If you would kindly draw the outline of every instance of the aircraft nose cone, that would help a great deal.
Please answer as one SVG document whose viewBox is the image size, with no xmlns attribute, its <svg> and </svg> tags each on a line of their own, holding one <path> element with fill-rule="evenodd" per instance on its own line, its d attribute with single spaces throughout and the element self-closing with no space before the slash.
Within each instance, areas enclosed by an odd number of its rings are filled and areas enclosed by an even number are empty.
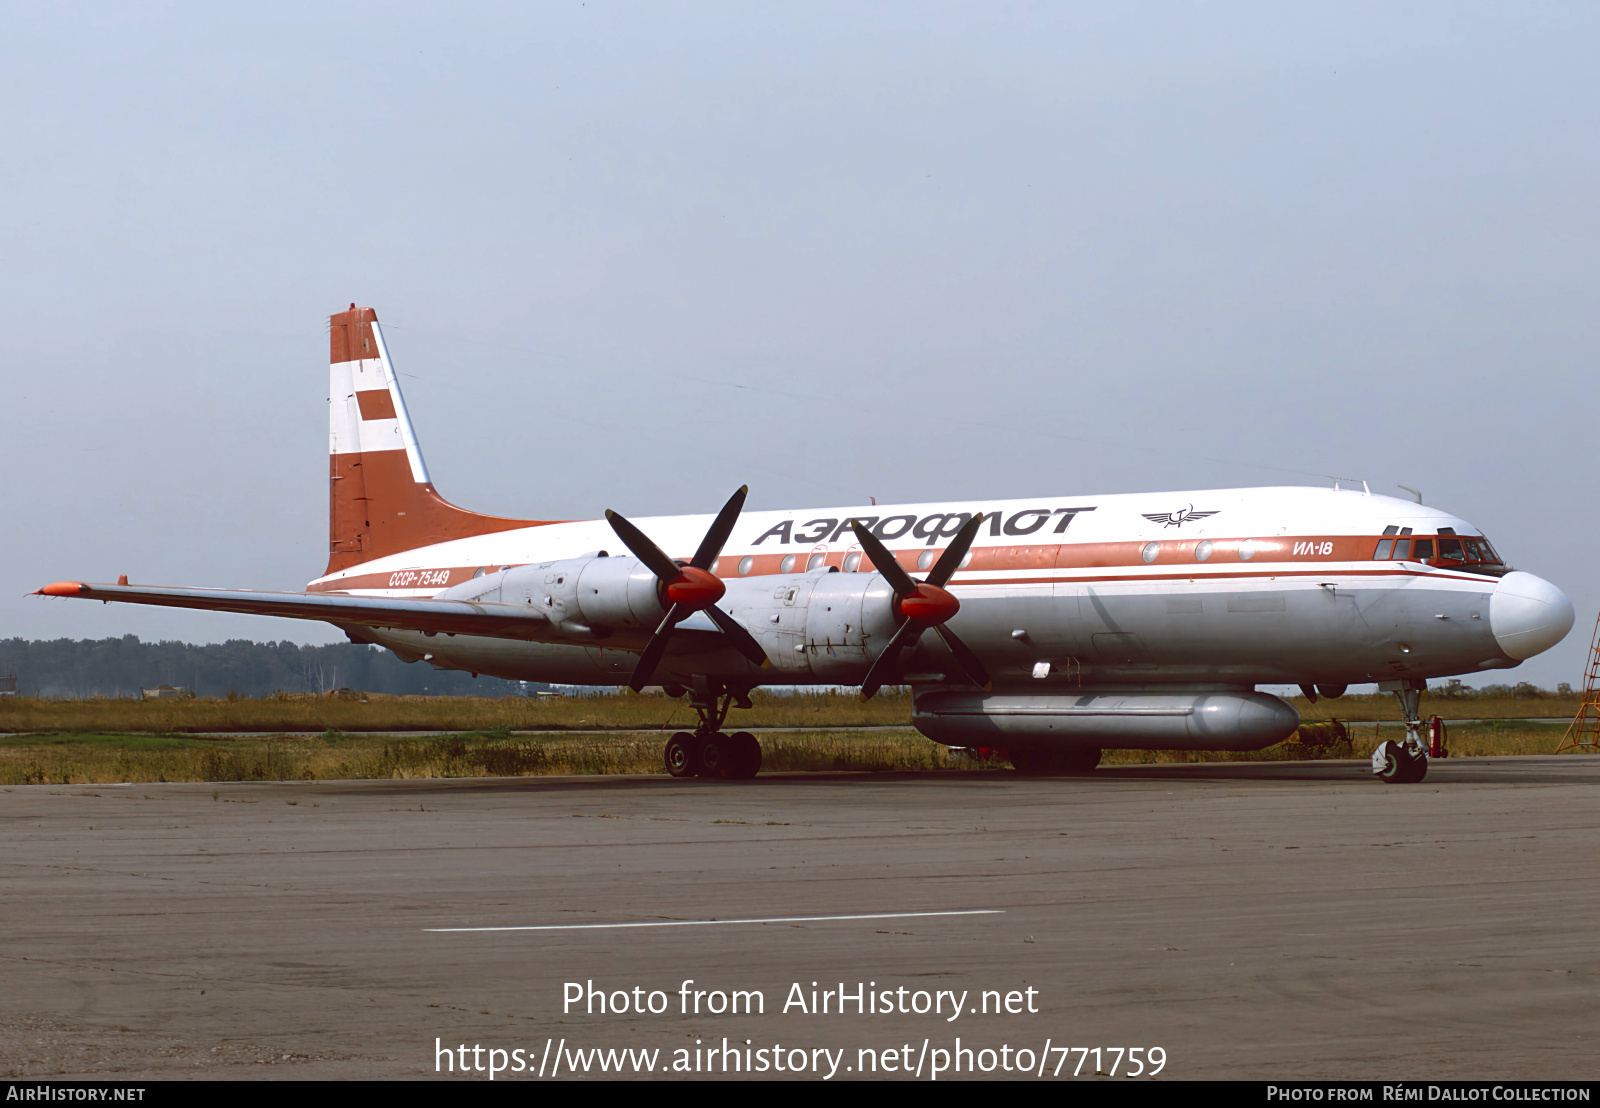
<svg viewBox="0 0 1600 1108">
<path fill-rule="evenodd" d="M 1570 600 L 1554 585 L 1529 573 L 1514 570 L 1501 578 L 1490 602 L 1490 628 L 1501 649 L 1516 661 L 1526 660 L 1552 647 L 1562 640 L 1574 624 L 1575 612 Z"/>
</svg>

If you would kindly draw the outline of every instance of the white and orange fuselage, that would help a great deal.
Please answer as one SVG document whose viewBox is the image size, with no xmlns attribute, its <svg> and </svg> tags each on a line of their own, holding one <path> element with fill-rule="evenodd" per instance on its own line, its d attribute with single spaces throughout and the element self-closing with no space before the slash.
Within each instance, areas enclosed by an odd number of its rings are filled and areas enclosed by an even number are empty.
<svg viewBox="0 0 1600 1108">
<path fill-rule="evenodd" d="M 1509 572 L 1477 527 L 1449 512 L 1356 489 L 1279 487 L 745 512 L 712 571 L 731 586 L 725 607 L 780 646 L 767 680 L 838 683 L 851 676 L 799 621 L 770 619 L 776 606 L 795 616 L 795 602 L 773 599 L 780 585 L 809 583 L 822 573 L 870 573 L 849 523 L 869 524 L 910 573 L 926 570 L 945 542 L 976 512 L 985 517 L 968 559 L 949 584 L 962 606 L 952 625 L 991 662 L 996 686 L 1038 691 L 1068 683 L 1275 683 L 1336 685 L 1460 674 L 1513 666 L 1564 636 L 1565 597 L 1528 574 Z M 606 521 L 522 521 L 475 515 L 445 503 L 432 488 L 374 315 L 362 310 L 334 317 L 330 440 L 333 513 L 329 568 L 307 591 L 390 598 L 485 597 L 538 606 L 558 598 L 535 586 L 528 597 L 508 595 L 496 571 L 604 552 L 625 553 Z M 626 653 L 597 644 L 578 653 L 537 651 L 517 665 L 505 643 L 431 643 L 432 662 L 524 679 L 612 685 L 632 668 Z M 688 559 L 712 516 L 635 518 L 666 553 Z M 907 664 L 908 673 L 938 673 L 940 646 L 929 636 L 929 658 Z M 404 634 L 381 637 L 406 651 L 423 645 Z"/>
<path fill-rule="evenodd" d="M 742 513 L 711 571 L 727 588 L 718 606 L 750 631 L 768 657 L 762 666 L 737 652 L 702 613 L 662 658 L 656 682 L 674 685 L 709 678 L 728 684 L 858 684 L 897 625 L 888 585 L 861 551 L 851 521 L 868 527 L 910 574 L 924 573 L 968 519 L 984 517 L 969 554 L 947 585 L 960 606 L 949 625 L 986 665 L 993 689 L 972 690 L 939 637 L 927 635 L 903 657 L 898 678 L 918 691 L 919 727 L 946 741 L 962 741 L 935 719 L 1004 710 L 1025 721 L 1034 705 L 1183 694 L 1235 697 L 1246 716 L 1257 684 L 1297 684 L 1335 693 L 1351 683 L 1396 682 L 1416 687 L 1430 678 L 1508 668 L 1558 642 L 1572 626 L 1572 606 L 1554 585 L 1507 567 L 1477 527 L 1445 511 L 1356 489 L 1279 487 L 841 507 Z M 253 600 L 254 594 L 62 584 L 56 594 L 292 615 L 334 622 L 354 637 L 438 666 L 519 679 L 610 686 L 626 680 L 663 611 L 658 580 L 624 549 L 606 520 L 538 521 L 485 516 L 450 505 L 434 490 L 373 311 L 354 308 L 331 318 L 329 566 L 300 599 Z M 633 518 L 668 556 L 688 560 L 712 521 L 707 515 Z M 1169 745 L 1159 724 L 1143 738 L 1135 721 L 1121 745 Z M 1286 718 L 1273 709 L 1271 723 L 1234 744 L 1249 746 L 1270 732 L 1281 738 Z"/>
</svg>

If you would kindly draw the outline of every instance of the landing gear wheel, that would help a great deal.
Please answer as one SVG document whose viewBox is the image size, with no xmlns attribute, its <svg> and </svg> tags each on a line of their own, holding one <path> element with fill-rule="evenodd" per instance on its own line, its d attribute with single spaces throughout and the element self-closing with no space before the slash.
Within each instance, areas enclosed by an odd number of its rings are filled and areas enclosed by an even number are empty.
<svg viewBox="0 0 1600 1108">
<path fill-rule="evenodd" d="M 1427 774 L 1427 756 L 1415 754 L 1400 743 L 1385 741 L 1375 750 L 1372 760 L 1373 773 L 1383 782 L 1397 784 L 1421 782 Z"/>
<path fill-rule="evenodd" d="M 1102 751 L 1096 748 L 1069 747 L 1053 748 L 1020 748 L 1007 751 L 1010 759 L 1017 772 L 1028 775 L 1081 775 L 1091 772 L 1099 763 Z"/>
<path fill-rule="evenodd" d="M 677 732 L 670 738 L 664 749 L 664 759 L 667 772 L 674 777 L 680 778 L 693 776 L 700 771 L 701 761 L 698 748 L 699 744 L 694 735 L 687 732 Z"/>
<path fill-rule="evenodd" d="M 718 732 L 705 736 L 700 752 L 699 775 L 710 778 L 727 777 L 734 760 L 733 742 L 726 733 Z"/>
<path fill-rule="evenodd" d="M 1071 747 L 1059 751 L 1055 760 L 1055 771 L 1067 775 L 1081 775 L 1090 773 L 1098 766 L 1103 752 L 1098 748 Z"/>
<path fill-rule="evenodd" d="M 1429 757 L 1425 754 L 1412 754 L 1411 759 L 1411 767 L 1403 783 L 1420 783 L 1426 777 L 1429 765 Z"/>
<path fill-rule="evenodd" d="M 740 731 L 729 736 L 731 760 L 725 776 L 734 779 L 752 779 L 759 771 L 762 760 L 762 753 L 759 743 L 752 733 Z"/>
<path fill-rule="evenodd" d="M 1012 748 L 1007 750 L 1008 759 L 1019 774 L 1028 775 L 1036 775 L 1047 771 L 1047 761 L 1039 750 L 1030 748 Z"/>
</svg>

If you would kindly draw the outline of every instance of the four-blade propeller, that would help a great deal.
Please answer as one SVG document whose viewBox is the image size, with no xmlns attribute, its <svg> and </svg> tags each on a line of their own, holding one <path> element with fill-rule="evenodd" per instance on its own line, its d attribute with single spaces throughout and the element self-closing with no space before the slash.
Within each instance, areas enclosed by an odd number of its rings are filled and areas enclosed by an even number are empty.
<svg viewBox="0 0 1600 1108">
<path fill-rule="evenodd" d="M 717 516 L 688 565 L 681 565 L 668 557 L 642 531 L 615 511 L 606 510 L 606 519 L 629 550 L 657 577 L 660 594 L 668 612 L 641 654 L 629 684 L 636 693 L 646 685 L 665 652 L 674 627 L 696 611 L 704 611 L 730 639 L 733 645 L 753 663 L 764 665 L 768 662 L 767 654 L 747 629 L 715 605 L 727 590 L 723 582 L 710 571 L 739 516 L 749 488 L 745 486 L 736 491 Z"/>
<path fill-rule="evenodd" d="M 704 611 L 752 663 L 768 665 L 766 652 L 745 627 L 715 605 L 726 593 L 726 585 L 710 571 L 737 521 L 749 488 L 738 489 L 717 515 L 696 552 L 686 565 L 669 558 L 652 540 L 619 513 L 608 509 L 605 518 L 629 550 L 657 577 L 660 596 L 668 611 L 643 651 L 628 684 L 634 691 L 643 689 L 664 655 L 674 627 L 696 611 Z M 959 668 L 976 686 L 989 687 L 990 677 L 975 653 L 944 624 L 959 611 L 959 602 L 945 587 L 964 559 L 985 517 L 979 513 L 962 526 L 923 582 L 912 578 L 877 537 L 855 519 L 850 524 L 868 557 L 893 590 L 895 615 L 903 620 L 865 676 L 860 695 L 869 700 L 897 670 L 902 653 L 916 645 L 926 630 L 934 629 L 951 652 Z"/>
<path fill-rule="evenodd" d="M 862 685 L 862 699 L 870 699 L 896 669 L 902 652 L 919 641 L 923 632 L 931 627 L 939 634 L 953 655 L 958 666 L 973 683 L 988 688 L 991 678 L 972 650 L 944 625 L 959 609 L 959 601 L 944 587 L 963 561 L 985 517 L 980 513 L 967 522 L 957 533 L 923 582 L 918 582 L 905 571 L 879 539 L 856 519 L 850 525 L 875 568 L 893 588 L 895 612 L 906 618 L 871 667 Z"/>
</svg>

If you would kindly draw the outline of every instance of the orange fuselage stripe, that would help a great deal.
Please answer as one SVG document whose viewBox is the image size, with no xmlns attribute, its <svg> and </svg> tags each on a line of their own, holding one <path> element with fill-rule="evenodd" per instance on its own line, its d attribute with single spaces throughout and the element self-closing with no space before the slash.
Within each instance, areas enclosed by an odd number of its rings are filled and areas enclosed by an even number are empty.
<svg viewBox="0 0 1600 1108">
<path fill-rule="evenodd" d="M 1337 570 L 1344 576 L 1422 575 L 1415 562 L 1372 562 L 1379 536 L 1279 536 L 1265 539 L 1213 539 L 1211 556 L 1198 562 L 1193 554 L 1201 539 L 1161 540 L 1156 556 L 1147 562 L 1142 553 L 1150 541 L 974 547 L 969 561 L 951 583 L 953 587 L 1008 584 L 1027 585 L 1076 582 L 1210 580 L 1327 574 L 1327 563 L 1373 563 L 1371 568 Z M 511 566 L 492 565 L 415 569 L 358 575 L 318 584 L 312 591 L 337 592 L 380 589 L 439 589 L 466 582 L 481 570 L 490 572 Z M 737 572 L 742 556 L 725 555 L 716 566 L 717 576 L 730 579 L 781 574 L 784 557 L 794 556 L 791 572 L 805 572 L 813 550 L 748 554 L 752 564 L 747 574 Z M 891 552 L 902 567 L 915 573 L 928 547 Z M 842 567 L 845 558 L 859 550 L 827 550 L 818 566 Z M 1070 572 L 1027 577 L 978 575 L 1041 570 Z M 1240 559 L 1237 549 L 1248 540 L 1257 547 L 1252 559 Z M 1156 572 L 1098 574 L 1072 571 L 1146 569 Z M 862 555 L 857 572 L 871 572 L 871 561 Z"/>
</svg>

